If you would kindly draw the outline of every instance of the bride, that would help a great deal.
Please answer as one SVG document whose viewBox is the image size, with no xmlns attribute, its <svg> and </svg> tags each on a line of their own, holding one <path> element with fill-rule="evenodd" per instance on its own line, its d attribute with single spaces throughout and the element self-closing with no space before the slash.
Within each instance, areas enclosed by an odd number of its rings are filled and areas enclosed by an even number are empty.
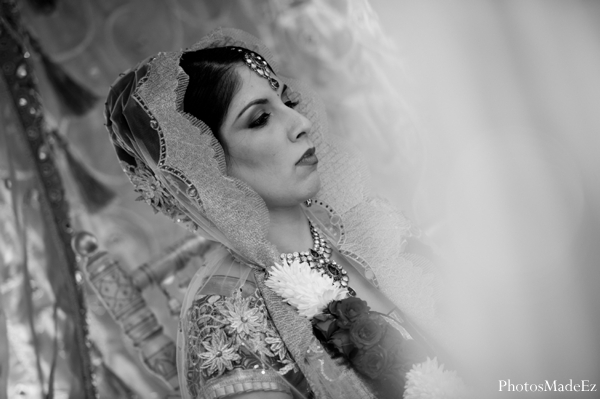
<svg viewBox="0 0 600 399">
<path fill-rule="evenodd" d="M 191 282 L 182 308 L 178 341 L 178 368 L 181 392 L 184 398 L 301 398 L 355 398 L 400 397 L 417 397 L 436 387 L 419 386 L 419 376 L 431 369 L 441 376 L 445 373 L 438 368 L 440 324 L 435 295 L 437 279 L 426 248 L 418 242 L 418 229 L 381 199 L 372 198 L 365 186 L 365 174 L 358 161 L 346 154 L 327 132 L 326 119 L 318 99 L 302 84 L 280 76 L 269 52 L 257 39 L 241 31 L 218 29 L 186 51 L 158 54 L 122 75 L 112 87 L 106 106 L 107 127 L 125 172 L 150 205 L 199 234 L 219 243 Z"/>
</svg>

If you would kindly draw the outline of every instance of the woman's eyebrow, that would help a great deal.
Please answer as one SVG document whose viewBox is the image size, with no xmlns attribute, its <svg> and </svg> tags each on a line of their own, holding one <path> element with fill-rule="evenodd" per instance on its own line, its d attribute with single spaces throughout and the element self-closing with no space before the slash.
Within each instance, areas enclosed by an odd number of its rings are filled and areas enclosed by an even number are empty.
<svg viewBox="0 0 600 399">
<path fill-rule="evenodd" d="M 264 98 L 259 98 L 261 99 L 256 99 L 250 102 L 245 106 L 243 108 L 240 112 L 236 118 L 236 120 L 239 119 L 242 114 L 249 108 L 254 105 L 260 105 L 268 103 L 268 99 Z"/>
</svg>

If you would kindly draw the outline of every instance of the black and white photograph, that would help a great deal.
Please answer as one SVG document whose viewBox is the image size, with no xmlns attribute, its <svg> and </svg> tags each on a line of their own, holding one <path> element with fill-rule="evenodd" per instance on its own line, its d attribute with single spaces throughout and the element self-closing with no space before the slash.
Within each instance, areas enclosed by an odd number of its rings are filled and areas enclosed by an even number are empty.
<svg viewBox="0 0 600 399">
<path fill-rule="evenodd" d="M 0 399 L 600 399 L 600 0 L 0 0 Z"/>
</svg>

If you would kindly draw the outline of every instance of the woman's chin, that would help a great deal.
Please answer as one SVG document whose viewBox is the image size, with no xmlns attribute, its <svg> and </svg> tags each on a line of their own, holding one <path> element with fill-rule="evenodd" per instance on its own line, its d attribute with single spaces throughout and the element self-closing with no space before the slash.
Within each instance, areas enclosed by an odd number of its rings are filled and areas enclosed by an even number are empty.
<svg viewBox="0 0 600 399">
<path fill-rule="evenodd" d="M 311 198 L 315 197 L 318 193 L 321 187 L 321 182 L 320 177 L 318 173 L 315 173 L 310 175 L 308 180 L 307 183 L 308 183 L 306 187 L 306 196 L 305 200 Z"/>
<path fill-rule="evenodd" d="M 296 186 L 294 192 L 295 203 L 301 203 L 309 199 L 316 197 L 321 187 L 321 183 L 319 175 L 315 173 L 308 177 L 298 184 Z"/>
<path fill-rule="evenodd" d="M 285 182 L 281 180 L 276 186 L 280 188 L 276 190 L 270 189 L 261 191 L 253 187 L 256 191 L 265 201 L 268 208 L 285 207 L 293 206 L 300 204 L 309 199 L 316 197 L 321 187 L 321 181 L 318 173 L 311 173 L 310 175 L 295 179 L 293 183 L 289 180 Z M 264 195 L 266 193 L 269 195 Z"/>
</svg>

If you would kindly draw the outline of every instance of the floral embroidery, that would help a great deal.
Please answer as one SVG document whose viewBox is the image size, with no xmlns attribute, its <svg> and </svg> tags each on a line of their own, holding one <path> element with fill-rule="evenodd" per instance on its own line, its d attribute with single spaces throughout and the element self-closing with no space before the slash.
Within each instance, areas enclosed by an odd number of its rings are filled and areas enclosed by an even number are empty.
<svg viewBox="0 0 600 399">
<path fill-rule="evenodd" d="M 217 373 L 218 374 L 222 374 L 225 370 L 229 370 L 233 369 L 233 362 L 238 361 L 240 357 L 232 343 L 225 335 L 224 331 L 217 331 L 212 337 L 211 341 L 203 341 L 202 345 L 205 351 L 198 353 L 199 358 L 203 360 L 200 366 L 203 369 L 208 369 L 209 374 Z"/>
<path fill-rule="evenodd" d="M 141 194 L 136 200 L 139 201 L 144 201 L 151 206 L 156 213 L 159 211 L 165 212 L 169 217 L 173 217 L 173 204 L 174 198 L 167 192 L 151 170 L 144 166 L 139 166 L 135 167 L 125 162 L 121 162 L 124 171 L 135 188 L 135 191 Z M 137 165 L 145 165 L 140 160 Z"/>
<path fill-rule="evenodd" d="M 257 289 L 252 296 L 244 297 L 240 291 L 229 297 L 214 295 L 200 296 L 188 311 L 187 339 L 188 387 L 193 391 L 200 382 L 219 377 L 228 371 L 238 368 L 243 369 L 272 368 L 282 375 L 297 369 L 282 341 L 269 318 L 260 294 Z"/>
<path fill-rule="evenodd" d="M 274 358 L 275 354 L 269 350 L 265 341 L 266 336 L 263 334 L 259 334 L 250 338 L 249 341 L 251 350 L 256 353 L 260 355 L 262 361 L 266 360 L 266 358 Z"/>
<path fill-rule="evenodd" d="M 278 356 L 281 361 L 284 361 L 287 353 L 286 349 L 281 338 L 277 337 L 265 337 L 265 342 L 270 345 L 269 346 L 271 351 Z"/>
<path fill-rule="evenodd" d="M 220 309 L 222 313 L 226 318 L 229 323 L 229 329 L 238 334 L 242 334 L 245 336 L 256 332 L 260 330 L 264 321 L 264 315 L 260 312 L 259 308 L 250 308 L 249 304 L 250 298 L 235 300 L 238 298 L 231 298 L 223 302 L 224 308 Z"/>
<path fill-rule="evenodd" d="M 162 212 L 173 220 L 184 225 L 189 231 L 198 231 L 198 226 L 189 217 L 181 212 L 177 206 L 177 201 L 144 163 L 136 158 L 137 167 L 122 161 L 121 164 L 125 173 L 136 189 L 133 190 L 141 194 L 135 201 L 144 201 L 153 208 L 155 213 Z"/>
</svg>

